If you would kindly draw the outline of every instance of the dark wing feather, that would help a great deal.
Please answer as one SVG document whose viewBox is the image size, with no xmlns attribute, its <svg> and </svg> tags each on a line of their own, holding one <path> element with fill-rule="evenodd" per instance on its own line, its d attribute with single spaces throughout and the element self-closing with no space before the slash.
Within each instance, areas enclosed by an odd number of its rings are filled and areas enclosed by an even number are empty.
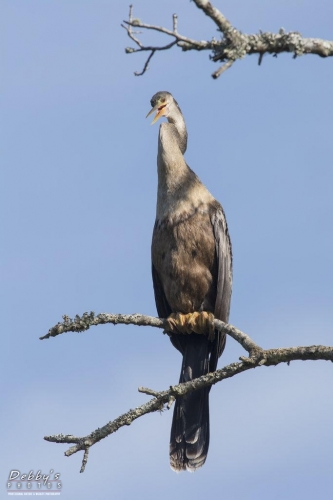
<svg viewBox="0 0 333 500">
<path fill-rule="evenodd" d="M 215 240 L 216 259 L 217 271 L 217 280 L 216 297 L 214 313 L 215 317 L 225 322 L 229 320 L 230 305 L 232 289 L 232 255 L 231 244 L 226 219 L 222 207 L 219 205 L 212 215 L 211 220 L 213 228 Z M 221 355 L 225 346 L 225 334 L 221 334 L 220 332 L 216 332 L 216 341 L 213 347 L 210 360 L 210 371 L 215 371 L 217 366 L 218 359 Z"/>
<path fill-rule="evenodd" d="M 165 295 L 161 281 L 155 268 L 152 263 L 152 275 L 155 300 L 157 310 L 159 318 L 167 318 L 172 312 Z"/>
<path fill-rule="evenodd" d="M 161 281 L 155 268 L 152 263 L 152 275 L 154 292 L 157 311 L 160 318 L 167 318 L 173 312 L 166 298 Z M 179 350 L 183 355 L 184 349 L 184 345 L 185 341 L 182 335 L 173 334 L 169 334 L 171 341 L 175 348 Z"/>
</svg>

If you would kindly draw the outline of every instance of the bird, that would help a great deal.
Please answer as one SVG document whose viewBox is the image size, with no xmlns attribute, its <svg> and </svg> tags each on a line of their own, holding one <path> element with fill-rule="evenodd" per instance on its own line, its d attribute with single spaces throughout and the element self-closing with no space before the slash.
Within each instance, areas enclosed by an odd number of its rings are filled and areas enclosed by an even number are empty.
<svg viewBox="0 0 333 500">
<path fill-rule="evenodd" d="M 179 383 L 186 382 L 216 370 L 218 360 L 225 347 L 225 335 L 214 329 L 213 323 L 214 317 L 228 323 L 232 288 L 232 249 L 225 215 L 222 207 L 187 164 L 184 158 L 188 136 L 185 121 L 178 103 L 168 91 L 159 91 L 151 99 L 151 109 L 146 117 L 157 111 L 152 123 L 164 116 L 168 121 L 160 123 L 158 143 L 157 165 L 158 179 L 156 218 L 153 231 L 151 250 L 153 286 L 157 311 L 160 318 L 167 318 L 168 334 L 173 345 L 183 356 Z M 193 472 L 205 463 L 209 446 L 209 387 L 186 394 L 176 399 L 170 437 L 170 467 L 177 472 L 185 470 Z"/>
</svg>

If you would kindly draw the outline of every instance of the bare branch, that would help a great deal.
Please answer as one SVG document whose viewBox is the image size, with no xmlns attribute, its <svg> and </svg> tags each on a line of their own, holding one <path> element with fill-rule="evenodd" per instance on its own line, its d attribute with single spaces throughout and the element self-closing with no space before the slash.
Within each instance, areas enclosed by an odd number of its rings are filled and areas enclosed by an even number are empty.
<svg viewBox="0 0 333 500">
<path fill-rule="evenodd" d="M 212 77 L 215 79 L 216 79 L 225 71 L 233 65 L 234 61 L 230 60 L 224 64 L 216 71 L 212 73 Z"/>
<path fill-rule="evenodd" d="M 101 428 L 97 429 L 87 436 L 83 437 L 76 437 L 72 435 L 64 435 L 62 434 L 43 437 L 48 442 L 76 444 L 70 448 L 65 452 L 65 456 L 70 456 L 79 451 L 85 450 L 84 459 L 87 457 L 87 450 L 96 443 L 115 432 L 120 428 L 127 425 L 131 425 L 132 422 L 145 414 L 161 410 L 165 404 L 169 404 L 171 398 L 176 398 L 184 395 L 189 392 L 214 384 L 221 380 L 255 367 L 255 365 L 241 362 L 229 365 L 222 369 L 186 383 L 171 386 L 168 391 L 155 392 L 156 396 L 148 402 L 120 416 L 114 420 L 109 422 Z M 82 463 L 81 471 L 84 471 L 84 464 Z"/>
<path fill-rule="evenodd" d="M 138 389 L 139 392 L 152 396 L 156 397 L 160 394 L 158 392 L 148 388 L 140 387 Z"/>
<path fill-rule="evenodd" d="M 136 44 L 140 48 L 136 49 L 129 47 L 128 46 L 125 50 L 126 53 L 149 51 L 151 52 L 147 59 L 141 72 L 134 71 L 135 76 L 141 76 L 146 72 L 149 67 L 149 63 L 156 51 L 168 50 L 177 43 L 177 39 L 166 45 L 161 47 L 143 46 L 139 39 L 135 37 L 132 28 L 134 26 L 139 26 L 140 20 L 133 20 L 132 15 L 132 4 L 129 11 L 129 21 L 124 21 L 126 25 L 120 24 L 126 30 L 128 35 Z M 173 25 L 174 29 L 173 33 L 167 30 L 167 34 L 171 35 L 177 33 L 177 17 L 174 13 L 173 18 Z M 148 24 L 147 27 L 148 30 Z"/>
<path fill-rule="evenodd" d="M 239 343 L 240 343 L 245 350 L 249 353 L 251 357 L 260 352 L 264 350 L 258 345 L 246 334 L 232 325 L 223 322 L 223 321 L 214 318 L 214 328 L 223 333 L 227 334 Z"/>
<path fill-rule="evenodd" d="M 85 450 L 80 471 L 80 473 L 83 473 L 85 469 L 88 459 L 88 456 L 90 447 L 87 447 Z"/>
<path fill-rule="evenodd" d="M 142 72 L 134 72 L 137 76 L 143 74 L 148 67 L 148 63 L 156 51 L 169 49 L 176 45 L 184 51 L 191 50 L 212 50 L 211 61 L 226 63 L 211 75 L 214 79 L 218 78 L 224 71 L 232 66 L 233 62 L 248 55 L 259 54 L 259 65 L 261 64 L 264 54 L 271 54 L 275 56 L 281 52 L 292 53 L 294 58 L 301 55 L 312 54 L 322 57 L 333 57 L 333 41 L 328 41 L 316 38 L 305 38 L 298 32 L 286 32 L 282 27 L 277 34 L 261 31 L 257 34 L 245 34 L 235 28 L 223 14 L 207 0 L 194 0 L 195 5 L 200 9 L 214 22 L 222 36 L 219 41 L 214 38 L 210 41 L 199 41 L 179 34 L 177 29 L 178 21 L 177 15 L 173 14 L 173 30 L 158 26 L 144 23 L 137 19 L 133 19 L 131 6 L 128 21 L 124 21 L 126 26 L 122 25 L 126 30 L 128 35 L 136 44 L 140 48 L 126 48 L 126 53 L 146 51 L 151 52 Z M 144 46 L 133 34 L 132 27 L 137 27 L 147 30 L 154 30 L 173 38 L 173 42 L 163 46 Z"/>
<path fill-rule="evenodd" d="M 168 323 L 167 319 L 163 319 L 136 313 L 128 315 L 120 314 L 101 313 L 97 315 L 93 312 L 86 312 L 81 316 L 77 315 L 72 319 L 66 315 L 63 316 L 63 322 L 59 322 L 54 326 L 49 329 L 48 333 L 40 338 L 41 341 L 67 332 L 82 332 L 87 330 L 92 326 L 96 326 L 102 324 L 112 324 L 114 325 L 121 324 L 141 326 L 149 326 L 166 330 L 168 327 Z M 247 335 L 235 327 L 220 320 L 214 318 L 214 328 L 219 331 L 229 335 L 242 345 L 245 350 L 250 353 L 259 351 L 261 348 Z"/>
<path fill-rule="evenodd" d="M 163 27 L 147 24 L 142 22 L 138 20 L 131 21 L 122 21 L 130 27 L 137 27 L 149 30 L 154 30 L 167 35 L 174 37 L 179 46 L 183 48 L 188 46 L 188 50 L 190 46 L 192 49 L 201 50 L 212 49 L 212 43 L 204 41 L 197 41 L 181 35 L 177 32 L 169 30 Z M 141 50 L 151 50 L 151 48 L 149 49 L 136 41 L 136 42 L 141 48 Z M 165 50 L 158 46 L 152 47 L 156 50 Z M 139 51 L 134 49 L 129 51 L 126 48 L 126 52 L 134 52 Z M 127 29 L 124 25 L 120 25 L 126 29 Z"/>
<path fill-rule="evenodd" d="M 177 14 L 173 14 L 173 33 L 176 34 L 177 34 L 178 21 L 178 17 Z"/>
<path fill-rule="evenodd" d="M 224 36 L 232 38 L 233 36 L 238 37 L 240 33 L 235 29 L 222 13 L 209 2 L 206 0 L 193 0 L 197 7 L 204 11 L 205 14 L 213 20 L 218 27 L 220 31 L 224 34 Z"/>
<path fill-rule="evenodd" d="M 139 326 L 150 326 L 160 328 L 165 328 L 166 326 L 165 320 L 159 318 L 137 314 L 127 315 L 102 313 L 95 316 L 95 312 L 85 312 L 82 316 L 76 315 L 73 320 L 66 315 L 63 316 L 63 322 L 57 323 L 54 327 L 50 328 L 47 334 L 39 338 L 42 340 L 50 338 L 66 332 L 82 332 L 87 330 L 92 326 L 110 323 L 115 325 L 118 324 L 131 324 Z"/>
<path fill-rule="evenodd" d="M 149 63 L 153 56 L 155 52 L 155 50 L 152 50 L 146 61 L 144 66 L 141 72 L 139 72 L 135 71 L 134 74 L 136 76 L 140 76 L 144 74 L 148 68 L 149 67 Z"/>
<path fill-rule="evenodd" d="M 188 393 L 212 385 L 250 369 L 261 366 L 270 366 L 282 363 L 289 363 L 295 360 L 328 360 L 333 362 L 333 347 L 323 346 L 314 346 L 282 348 L 264 350 L 252 340 L 249 336 L 232 325 L 214 319 L 214 328 L 228 335 L 241 344 L 244 349 L 249 353 L 249 357 L 241 357 L 239 362 L 233 363 L 213 372 L 209 373 L 191 381 L 172 386 L 168 390 L 159 392 L 152 389 L 140 387 L 138 391 L 154 397 L 150 401 L 136 408 L 131 410 L 84 437 L 76 437 L 72 435 L 59 434 L 43 437 L 49 442 L 75 444 L 65 452 L 65 456 L 70 456 L 79 451 L 85 451 L 80 472 L 84 472 L 90 447 L 101 440 L 115 432 L 120 428 L 130 424 L 139 417 L 151 412 L 162 411 L 165 406 L 168 410 L 175 399 Z M 72 321 L 67 315 L 63 317 L 64 321 L 52 327 L 42 340 L 68 331 L 79 332 L 87 330 L 92 326 L 109 323 L 115 324 L 131 324 L 139 326 L 150 326 L 160 328 L 166 328 L 167 320 L 139 314 L 128 315 L 103 313 L 96 316 L 92 313 L 84 313 L 81 317 L 77 315 Z"/>
</svg>

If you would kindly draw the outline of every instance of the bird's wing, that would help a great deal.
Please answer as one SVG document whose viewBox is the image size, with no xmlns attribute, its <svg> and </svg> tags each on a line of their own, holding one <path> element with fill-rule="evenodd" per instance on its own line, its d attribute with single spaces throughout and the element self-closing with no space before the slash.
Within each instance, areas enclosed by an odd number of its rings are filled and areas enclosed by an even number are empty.
<svg viewBox="0 0 333 500">
<path fill-rule="evenodd" d="M 160 318 L 167 318 L 173 312 L 166 298 L 162 285 L 161 281 L 155 268 L 152 263 L 152 273 L 154 292 L 157 311 Z M 183 354 L 185 349 L 186 341 L 186 336 L 175 334 L 169 333 L 170 339 L 175 348 Z"/>
<path fill-rule="evenodd" d="M 167 318 L 172 312 L 172 311 L 166 298 L 161 281 L 155 268 L 152 263 L 152 275 L 154 292 L 157 311 L 160 318 Z"/>
<path fill-rule="evenodd" d="M 231 246 L 226 219 L 222 207 L 220 205 L 212 214 L 211 219 L 215 240 L 216 263 L 217 273 L 217 280 L 216 297 L 214 313 L 215 317 L 225 322 L 229 321 L 230 304 L 232 288 L 232 253 Z M 218 338 L 211 354 L 210 367 L 210 372 L 216 369 L 218 358 L 222 354 L 225 344 L 225 335 L 218 333 Z"/>
</svg>

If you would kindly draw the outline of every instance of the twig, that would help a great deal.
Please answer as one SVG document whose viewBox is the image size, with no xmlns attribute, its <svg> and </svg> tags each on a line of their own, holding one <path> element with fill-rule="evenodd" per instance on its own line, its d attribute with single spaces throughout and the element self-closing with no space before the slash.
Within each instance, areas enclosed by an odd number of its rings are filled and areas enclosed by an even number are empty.
<svg viewBox="0 0 333 500">
<path fill-rule="evenodd" d="M 155 50 L 152 50 L 146 61 L 144 66 L 141 72 L 139 72 L 135 71 L 134 74 L 136 76 L 140 76 L 144 74 L 148 68 L 149 67 L 149 63 L 155 53 Z"/>
<path fill-rule="evenodd" d="M 173 14 L 173 33 L 176 34 L 177 34 L 178 21 L 178 17 L 177 14 Z"/>
<path fill-rule="evenodd" d="M 216 79 L 223 74 L 226 70 L 232 66 L 235 61 L 231 60 L 229 60 L 224 64 L 216 71 L 212 73 L 212 77 L 215 79 Z"/>
<path fill-rule="evenodd" d="M 214 327 L 222 333 L 228 334 L 230 336 L 235 340 L 242 345 L 242 346 L 251 356 L 262 351 L 262 348 L 259 346 L 246 334 L 232 325 L 225 323 L 218 319 L 214 319 Z"/>
<path fill-rule="evenodd" d="M 148 388 L 140 387 L 138 389 L 139 392 L 156 397 L 160 396 L 158 392 Z"/>
</svg>

